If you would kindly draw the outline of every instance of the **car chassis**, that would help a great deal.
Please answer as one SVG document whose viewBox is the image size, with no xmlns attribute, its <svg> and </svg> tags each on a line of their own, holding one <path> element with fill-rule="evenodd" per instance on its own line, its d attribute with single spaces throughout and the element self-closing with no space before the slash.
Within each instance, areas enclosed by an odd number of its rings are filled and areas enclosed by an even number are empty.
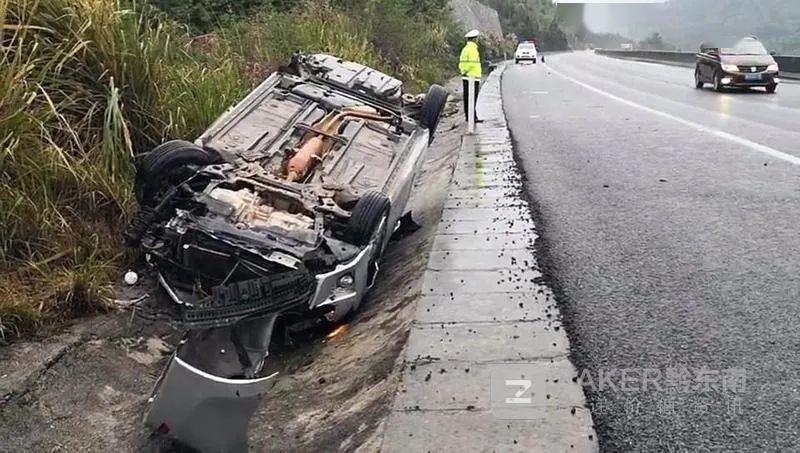
<svg viewBox="0 0 800 453">
<path fill-rule="evenodd" d="M 434 84 L 425 96 L 404 94 L 401 81 L 365 66 L 328 55 L 295 55 L 289 65 L 271 76 L 213 124 L 194 143 L 171 140 L 138 159 L 135 192 L 140 208 L 125 231 L 126 242 L 143 249 L 147 265 L 160 286 L 151 302 L 137 310 L 141 318 L 167 321 L 186 333 L 155 387 L 145 422 L 149 428 L 204 451 L 244 451 L 247 447 L 247 423 L 274 376 L 261 375 L 273 330 L 279 317 L 324 318 L 334 323 L 357 308 L 378 274 L 380 257 L 395 227 L 409 217 L 405 207 L 448 96 L 446 90 Z"/>
</svg>

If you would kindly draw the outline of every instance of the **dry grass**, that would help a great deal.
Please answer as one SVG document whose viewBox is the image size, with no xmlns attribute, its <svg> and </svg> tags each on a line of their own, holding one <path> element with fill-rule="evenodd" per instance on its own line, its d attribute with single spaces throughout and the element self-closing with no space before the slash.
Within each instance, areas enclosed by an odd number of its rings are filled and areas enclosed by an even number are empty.
<svg viewBox="0 0 800 453">
<path fill-rule="evenodd" d="M 400 12 L 402 2 L 365 1 L 369 11 L 330 6 L 326 0 L 312 0 L 291 11 L 265 10 L 249 19 L 206 36 L 190 39 L 184 29 L 145 6 L 114 0 L 0 0 L 0 342 L 64 319 L 105 309 L 121 265 L 128 259 L 118 241 L 119 230 L 132 209 L 132 156 L 168 138 L 193 138 L 260 79 L 296 50 L 329 52 L 395 73 L 416 88 L 423 88 L 452 74 L 459 31 L 445 20 L 428 21 Z"/>
<path fill-rule="evenodd" d="M 124 9 L 114 0 L 0 0 L 0 25 L 3 31 L 0 57 L 0 341 L 42 324 L 104 309 L 123 256 L 117 233 L 131 207 L 132 155 L 170 137 L 196 133 L 244 92 L 248 83 L 230 62 L 200 62 L 185 51 L 178 32 L 168 23 L 160 21 L 147 10 Z"/>
</svg>

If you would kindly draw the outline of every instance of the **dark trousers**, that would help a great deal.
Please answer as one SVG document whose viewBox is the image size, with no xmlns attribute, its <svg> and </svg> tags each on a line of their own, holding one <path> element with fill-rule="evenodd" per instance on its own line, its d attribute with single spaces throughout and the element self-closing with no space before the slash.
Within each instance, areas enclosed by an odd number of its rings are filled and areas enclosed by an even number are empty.
<svg viewBox="0 0 800 453">
<path fill-rule="evenodd" d="M 467 121 L 469 120 L 468 115 L 469 91 L 468 93 L 469 83 L 469 79 L 462 79 L 463 91 L 463 103 L 465 118 Z M 473 108 L 476 107 L 477 103 L 478 96 L 480 84 L 478 80 L 473 81 L 475 94 Z M 476 112 L 474 119 L 478 119 Z"/>
</svg>

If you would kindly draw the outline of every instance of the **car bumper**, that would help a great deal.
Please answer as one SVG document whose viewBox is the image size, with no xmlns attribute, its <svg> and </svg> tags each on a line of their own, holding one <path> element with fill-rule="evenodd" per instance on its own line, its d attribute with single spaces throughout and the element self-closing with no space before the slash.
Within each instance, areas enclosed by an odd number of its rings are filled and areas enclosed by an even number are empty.
<svg viewBox="0 0 800 453">
<path fill-rule="evenodd" d="M 272 387 L 276 373 L 266 376 L 261 375 L 278 315 L 271 315 L 247 320 L 237 326 L 191 331 L 184 335 L 155 386 L 149 401 L 149 409 L 144 421 L 146 426 L 160 435 L 175 439 L 200 451 L 221 451 L 232 452 L 247 451 L 247 431 L 248 423 L 262 396 Z"/>
<path fill-rule="evenodd" d="M 203 451 L 247 451 L 247 425 L 261 398 L 272 387 L 275 374 L 251 379 L 223 377 L 238 373 L 235 346 L 223 342 L 218 345 L 209 333 L 203 336 L 209 342 L 194 349 L 219 351 L 221 360 L 210 369 L 208 363 L 198 359 L 196 351 L 189 347 L 192 339 L 182 341 L 156 385 L 150 400 L 150 407 L 144 422 L 151 430 Z M 337 265 L 333 271 L 315 276 L 316 284 L 308 304 L 310 310 L 323 312 L 328 321 L 337 321 L 359 305 L 370 286 L 369 269 L 373 246 L 369 244 L 349 262 Z M 276 319 L 280 315 L 276 314 L 256 326 L 264 329 L 264 338 L 269 339 Z M 256 362 L 267 356 L 268 340 L 261 349 L 249 347 L 248 353 L 253 352 L 252 362 Z M 162 276 L 158 281 L 177 304 L 185 304 Z M 342 287 L 341 278 L 350 275 L 353 284 Z M 204 362 L 206 366 L 192 365 L 198 361 Z M 208 331 L 210 332 L 224 331 L 225 327 Z M 221 338 L 229 338 L 221 334 Z"/>
<path fill-rule="evenodd" d="M 254 379 L 228 379 L 216 376 L 194 367 L 179 357 L 179 352 L 172 359 L 163 374 L 150 401 L 150 408 L 145 418 L 145 424 L 155 432 L 180 441 L 188 446 L 205 451 L 247 451 L 247 429 L 250 418 L 256 409 L 261 398 L 273 384 L 274 374 L 266 377 Z"/>
<path fill-rule="evenodd" d="M 340 319 L 353 308 L 357 307 L 370 285 L 369 278 L 369 265 L 372 249 L 371 245 L 361 250 L 353 259 L 348 262 L 337 265 L 333 271 L 313 276 L 315 284 L 311 292 L 305 298 L 298 294 L 293 294 L 295 302 L 292 304 L 308 304 L 309 310 L 323 311 L 328 321 L 335 321 Z M 237 318 L 232 315 L 223 319 L 221 315 L 217 316 L 204 316 L 208 319 L 199 320 L 194 313 L 198 309 L 186 310 L 185 308 L 193 305 L 193 301 L 186 300 L 165 278 L 163 274 L 159 272 L 157 281 L 167 295 L 181 311 L 180 319 L 175 320 L 185 328 L 206 328 L 229 324 L 246 315 L 261 315 L 280 310 L 272 310 L 267 306 L 260 306 L 260 312 L 242 313 Z M 352 284 L 348 286 L 341 285 L 341 278 L 347 275 L 352 276 Z M 226 307 L 228 311 L 234 310 L 236 306 Z M 275 304 L 284 307 L 287 303 Z"/>
<path fill-rule="evenodd" d="M 372 253 L 372 245 L 366 247 L 352 260 L 346 263 L 337 265 L 333 271 L 316 275 L 316 289 L 310 304 L 310 309 L 325 310 L 325 317 L 332 322 L 340 319 L 353 309 L 357 308 L 370 286 L 369 277 L 369 264 Z M 340 285 L 341 279 L 348 275 L 352 278 L 352 284 L 348 286 Z"/>
<path fill-rule="evenodd" d="M 522 56 L 515 56 L 515 60 L 520 61 L 535 61 L 537 60 L 537 56 L 535 55 L 526 55 Z"/>
<path fill-rule="evenodd" d="M 761 87 L 779 84 L 780 80 L 777 73 L 761 73 L 761 78 L 757 80 L 750 80 L 747 78 L 747 74 L 741 73 L 724 73 L 722 80 L 724 86 L 741 87 Z"/>
</svg>

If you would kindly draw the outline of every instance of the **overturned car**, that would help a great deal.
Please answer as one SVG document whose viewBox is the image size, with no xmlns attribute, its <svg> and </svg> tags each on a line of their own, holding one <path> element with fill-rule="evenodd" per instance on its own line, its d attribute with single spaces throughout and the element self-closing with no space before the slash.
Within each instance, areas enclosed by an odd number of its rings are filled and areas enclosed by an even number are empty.
<svg viewBox="0 0 800 453">
<path fill-rule="evenodd" d="M 159 285 L 157 297 L 139 314 L 152 319 L 164 319 L 187 332 L 155 388 L 146 422 L 149 427 L 201 450 L 233 451 L 246 449 L 246 424 L 273 376 L 261 376 L 274 324 L 283 316 L 339 320 L 357 308 L 378 274 L 381 255 L 394 230 L 408 214 L 406 204 L 447 99 L 447 91 L 434 84 L 425 96 L 404 94 L 401 81 L 373 69 L 328 55 L 296 55 L 289 66 L 273 74 L 237 105 L 222 116 L 194 142 L 171 141 L 158 146 L 138 161 L 135 191 L 140 209 L 126 230 L 127 243 L 143 248 L 147 263 Z"/>
</svg>

